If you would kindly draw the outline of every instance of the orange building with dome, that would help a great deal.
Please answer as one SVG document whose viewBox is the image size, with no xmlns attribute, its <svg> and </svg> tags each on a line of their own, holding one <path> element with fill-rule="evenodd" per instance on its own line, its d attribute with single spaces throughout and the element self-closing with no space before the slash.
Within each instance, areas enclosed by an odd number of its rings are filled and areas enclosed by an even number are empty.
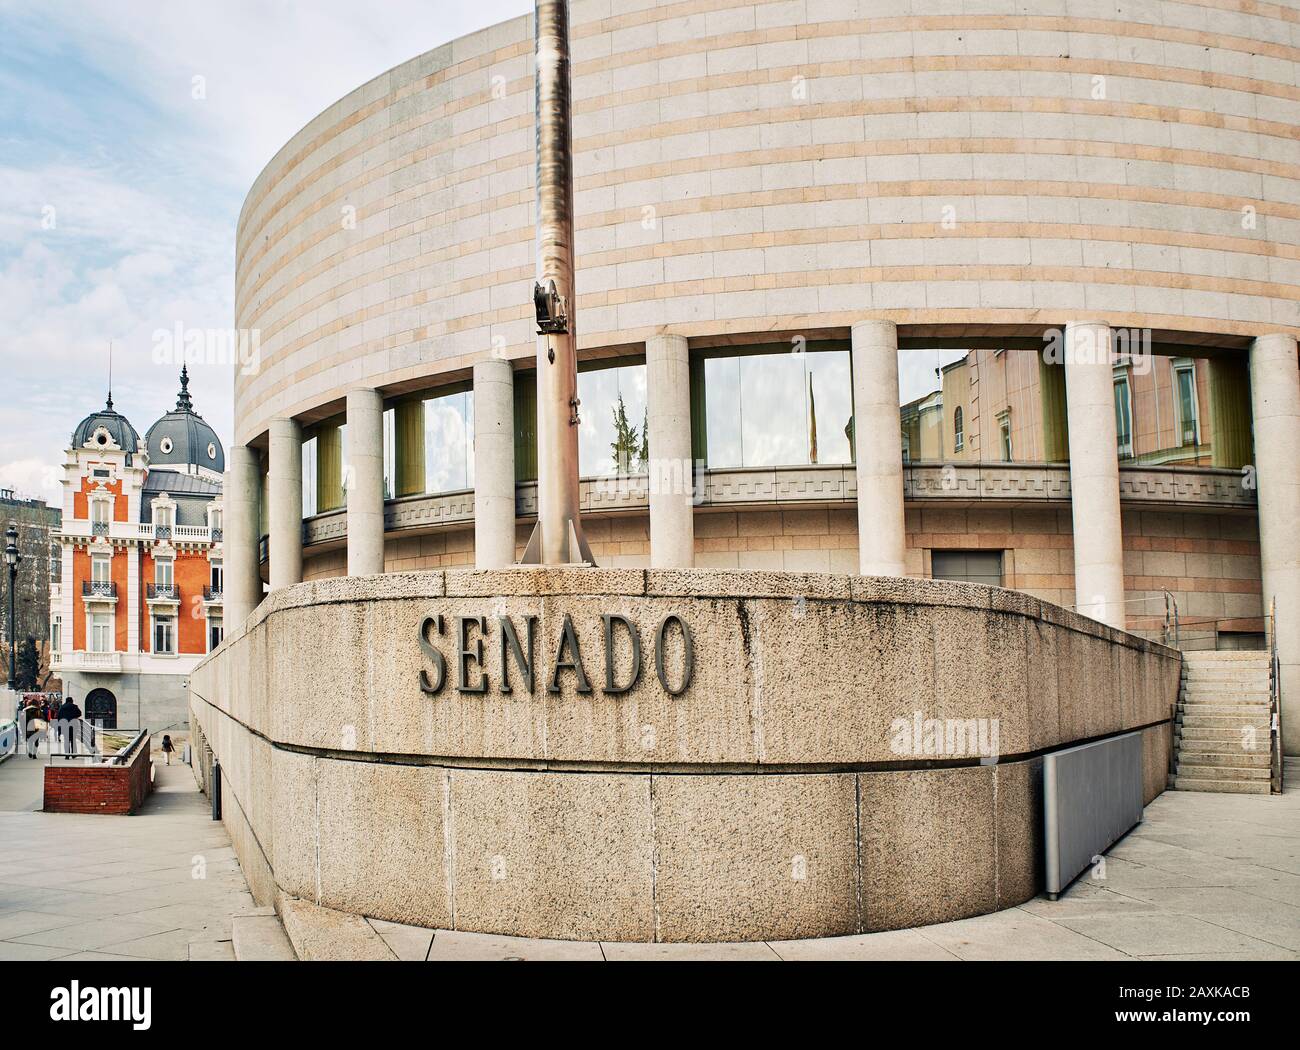
<svg viewBox="0 0 1300 1050">
<path fill-rule="evenodd" d="M 164 729 L 185 722 L 187 677 L 199 659 L 220 643 L 224 631 L 221 486 L 225 451 L 213 428 L 193 409 L 187 370 L 182 368 L 177 405 L 150 426 L 143 440 L 126 417 L 114 410 L 111 393 L 104 408 L 85 417 L 74 430 L 64 461 L 63 525 L 56 539 L 61 548 L 62 581 L 51 594 L 52 667 L 87 716 L 109 727 Z"/>
</svg>

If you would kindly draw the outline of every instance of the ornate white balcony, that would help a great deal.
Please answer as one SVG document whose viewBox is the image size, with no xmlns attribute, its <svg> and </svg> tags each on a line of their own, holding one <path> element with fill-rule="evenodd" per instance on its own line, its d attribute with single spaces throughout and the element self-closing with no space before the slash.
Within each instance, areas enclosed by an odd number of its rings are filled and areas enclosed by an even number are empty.
<svg viewBox="0 0 1300 1050">
<path fill-rule="evenodd" d="M 122 654 L 118 652 L 102 652 L 70 651 L 56 653 L 51 662 L 51 670 L 56 671 L 80 671 L 86 673 L 120 673 L 122 665 Z"/>
</svg>

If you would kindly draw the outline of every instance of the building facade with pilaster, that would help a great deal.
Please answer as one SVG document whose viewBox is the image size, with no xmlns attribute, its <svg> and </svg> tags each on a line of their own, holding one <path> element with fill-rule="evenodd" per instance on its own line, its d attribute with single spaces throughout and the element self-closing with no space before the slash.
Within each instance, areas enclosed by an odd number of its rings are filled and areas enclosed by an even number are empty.
<svg viewBox="0 0 1300 1050">
<path fill-rule="evenodd" d="M 967 579 L 1027 591 L 1115 626 L 1166 639 L 1174 616 L 1185 647 L 1257 648 L 1277 639 L 1288 751 L 1300 750 L 1300 389 L 1299 11 L 1293 6 L 1152 2 L 1131 10 L 1092 3 L 917 5 L 904 0 L 650 3 L 631 11 L 605 0 L 572 4 L 580 451 L 586 535 L 601 565 L 716 567 Z M 281 149 L 248 193 L 237 236 L 236 324 L 261 333 L 261 364 L 235 376 L 236 434 L 225 483 L 226 621 L 239 624 L 269 588 L 333 576 L 514 562 L 536 516 L 533 26 L 526 16 L 451 42 L 388 71 L 332 105 Z"/>
<path fill-rule="evenodd" d="M 55 538 L 60 548 L 62 581 L 50 611 L 53 671 L 62 677 L 64 695 L 73 697 L 87 717 L 109 728 L 147 728 L 159 733 L 186 720 L 188 675 L 199 659 L 219 645 L 224 633 L 221 478 L 226 465 L 222 442 L 194 408 L 184 369 L 176 407 L 158 419 L 142 439 L 126 417 L 114 410 L 110 394 L 104 409 L 89 414 L 74 430 L 64 461 L 62 525 Z"/>
</svg>

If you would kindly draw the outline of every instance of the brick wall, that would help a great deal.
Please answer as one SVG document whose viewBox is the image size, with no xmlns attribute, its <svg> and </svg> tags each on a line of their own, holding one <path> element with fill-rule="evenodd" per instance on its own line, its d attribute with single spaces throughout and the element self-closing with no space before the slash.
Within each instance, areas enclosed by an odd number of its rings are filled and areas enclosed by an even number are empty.
<svg viewBox="0 0 1300 1050">
<path fill-rule="evenodd" d="M 137 811 L 152 789 L 150 749 L 150 741 L 147 736 L 128 763 L 122 766 L 82 765 L 75 762 L 53 763 L 46 767 L 44 778 L 44 812 L 97 813 L 128 815 Z"/>
</svg>

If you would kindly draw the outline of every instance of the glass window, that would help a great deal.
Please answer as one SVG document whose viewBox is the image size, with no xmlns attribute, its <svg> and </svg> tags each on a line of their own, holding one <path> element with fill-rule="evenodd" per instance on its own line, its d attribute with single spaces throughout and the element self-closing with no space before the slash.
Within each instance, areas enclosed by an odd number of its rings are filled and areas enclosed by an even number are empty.
<svg viewBox="0 0 1300 1050">
<path fill-rule="evenodd" d="M 209 525 L 212 530 L 222 530 L 222 510 L 218 508 L 214 508 L 210 511 L 209 518 Z"/>
<path fill-rule="evenodd" d="M 209 651 L 215 650 L 221 643 L 224 636 L 223 621 L 221 617 L 210 615 L 208 619 L 208 645 Z"/>
<path fill-rule="evenodd" d="M 109 501 L 105 499 L 96 499 L 91 501 L 91 521 L 101 523 L 108 521 Z"/>
<path fill-rule="evenodd" d="M 395 456 L 396 446 L 395 422 L 396 414 L 394 408 L 387 408 L 383 414 L 383 461 L 384 483 L 384 499 L 392 499 L 396 492 Z"/>
<path fill-rule="evenodd" d="M 317 472 L 318 438 L 313 436 L 303 441 L 301 453 L 301 468 L 303 515 L 309 517 L 318 513 L 317 485 Z"/>
<path fill-rule="evenodd" d="M 963 413 L 961 407 L 959 406 L 954 409 L 954 452 L 959 452 L 963 450 L 964 446 L 964 434 Z"/>
<path fill-rule="evenodd" d="M 473 487 L 473 403 L 472 390 L 428 399 L 423 402 L 424 470 L 424 493 L 438 493 L 465 490 Z"/>
<path fill-rule="evenodd" d="M 998 418 L 1000 433 L 1001 455 L 1002 461 L 1009 462 L 1013 461 L 1012 433 L 1010 415 L 1008 411 L 999 414 Z"/>
<path fill-rule="evenodd" d="M 1132 428 L 1132 413 L 1131 390 L 1127 372 L 1119 372 L 1114 378 L 1114 397 L 1118 452 L 1121 459 L 1133 458 Z"/>
<path fill-rule="evenodd" d="M 53 618 L 51 625 L 51 649 L 56 652 L 61 651 L 61 618 L 57 616 Z"/>
<path fill-rule="evenodd" d="M 172 508 L 162 505 L 154 507 L 154 522 L 156 527 L 166 528 L 170 528 L 172 524 Z"/>
<path fill-rule="evenodd" d="M 391 466 L 393 490 L 398 497 L 427 493 L 432 494 L 464 490 L 473 488 L 473 395 L 470 389 L 424 399 L 400 401 L 394 407 L 391 428 L 393 449 Z M 386 443 L 390 425 L 385 421 Z"/>
<path fill-rule="evenodd" d="M 175 618 L 171 616 L 154 616 L 154 652 L 160 654 L 175 654 Z"/>
<path fill-rule="evenodd" d="M 173 561 L 168 558 L 164 559 L 158 559 L 155 563 L 155 583 L 160 587 L 170 587 L 173 580 Z"/>
<path fill-rule="evenodd" d="M 993 586 L 1002 586 L 1002 568 L 1003 552 L 982 550 L 966 551 L 947 551 L 933 550 L 931 554 L 933 579 L 977 583 Z"/>
<path fill-rule="evenodd" d="M 644 363 L 615 367 L 591 368 L 578 374 L 579 418 L 579 474 L 587 477 L 638 474 L 646 472 L 648 456 L 646 369 Z"/>
<path fill-rule="evenodd" d="M 1179 440 L 1182 446 L 1195 445 L 1199 444 L 1198 408 L 1196 386 L 1196 374 L 1194 362 L 1177 362 L 1174 366 L 1175 385 L 1180 427 Z"/>
<path fill-rule="evenodd" d="M 112 620 L 110 614 L 104 613 L 94 613 L 91 618 L 91 651 L 99 653 L 112 651 Z"/>
<path fill-rule="evenodd" d="M 96 556 L 92 558 L 92 581 L 95 583 L 106 583 L 110 581 L 111 575 L 111 560 L 107 557 Z"/>
<path fill-rule="evenodd" d="M 852 463 L 852 384 L 849 351 L 843 350 L 815 351 L 707 358 L 704 362 L 706 447 L 709 465 L 716 468 Z"/>
<path fill-rule="evenodd" d="M 211 590 L 215 593 L 221 593 L 223 590 L 224 572 L 223 563 L 219 561 L 211 563 L 210 570 L 210 582 Z"/>
</svg>

